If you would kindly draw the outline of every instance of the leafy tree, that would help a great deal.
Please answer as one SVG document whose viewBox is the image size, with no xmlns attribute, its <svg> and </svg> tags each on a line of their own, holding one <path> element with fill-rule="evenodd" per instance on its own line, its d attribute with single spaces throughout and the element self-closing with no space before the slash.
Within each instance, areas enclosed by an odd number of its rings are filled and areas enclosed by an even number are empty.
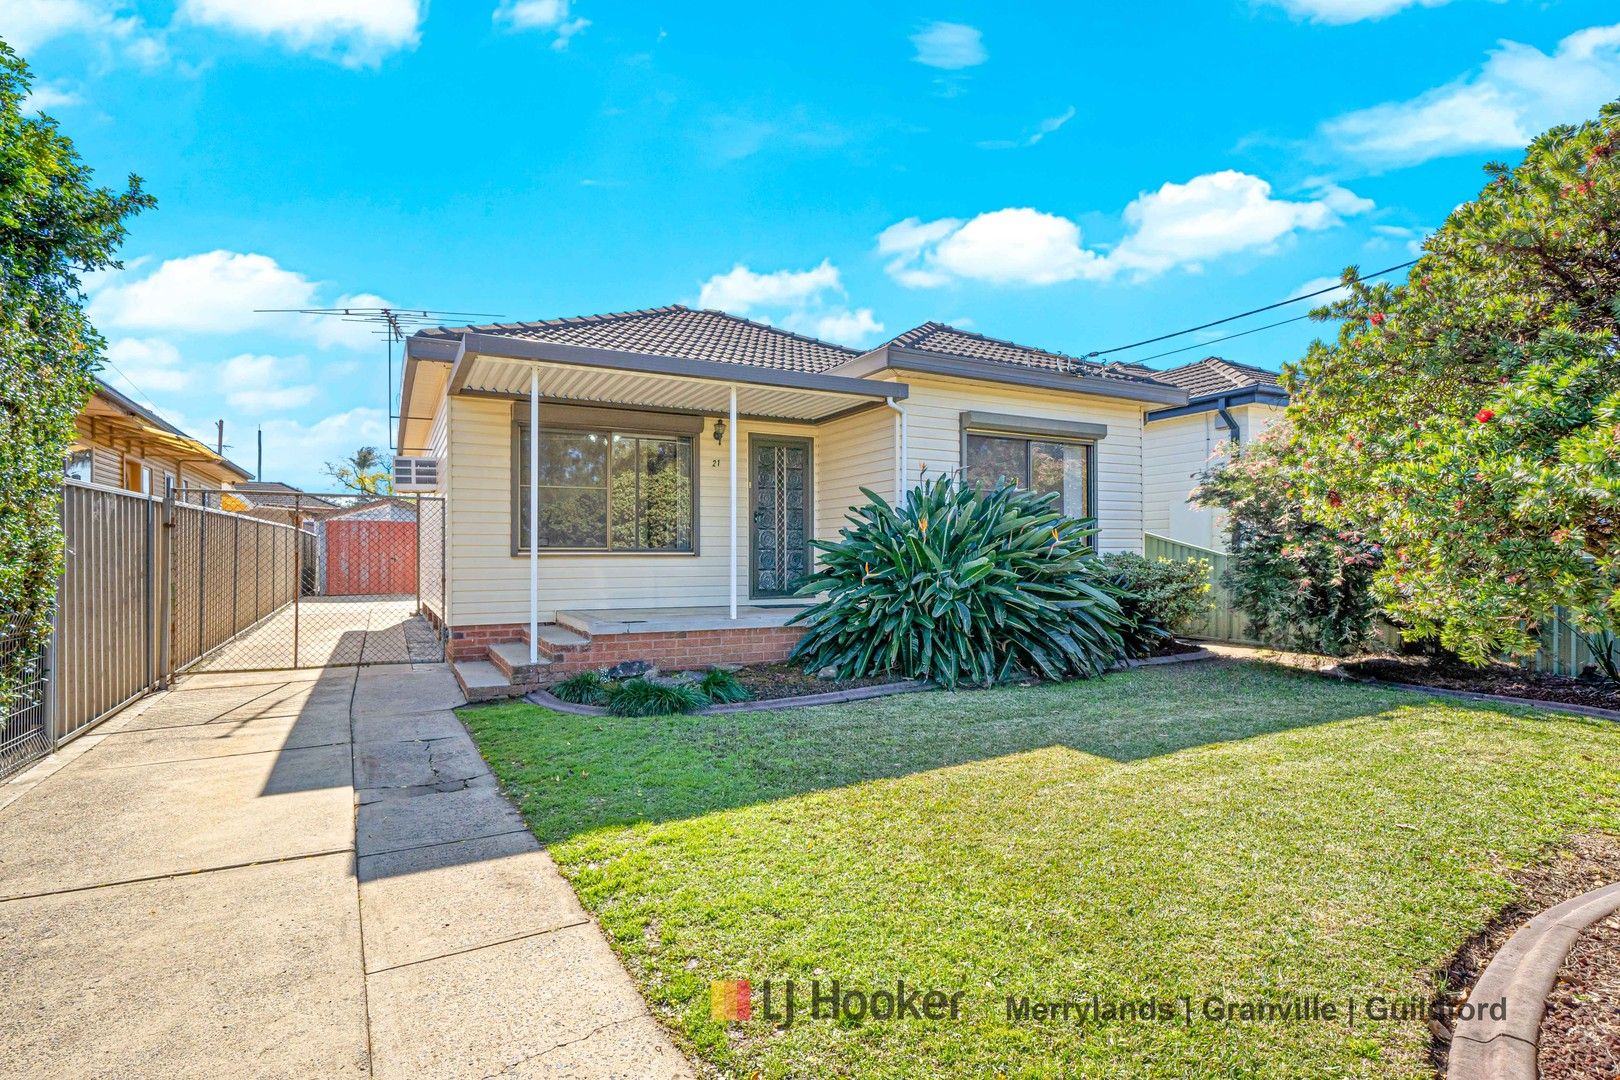
<svg viewBox="0 0 1620 1080">
<path fill-rule="evenodd" d="M 1616 357 L 1620 300 L 1620 103 L 1611 103 L 1591 123 L 1553 128 L 1532 142 L 1518 168 L 1492 163 L 1481 195 L 1453 211 L 1403 285 L 1354 285 L 1349 298 L 1315 314 L 1344 321 L 1336 343 L 1317 342 L 1287 378 L 1295 439 L 1288 458 L 1307 517 L 1330 530 L 1358 530 L 1381 539 L 1389 555 L 1376 579 L 1377 596 L 1413 639 L 1434 639 L 1472 664 L 1536 649 L 1536 628 L 1562 604 L 1593 638 L 1620 620 L 1620 363 Z"/>
<path fill-rule="evenodd" d="M 1371 636 L 1376 605 L 1370 586 L 1382 552 L 1353 528 L 1335 528 L 1310 520 L 1301 499 L 1300 470 L 1287 460 L 1289 434 L 1286 425 L 1277 424 L 1249 444 L 1231 449 L 1225 461 L 1205 471 L 1192 497 L 1201 505 L 1225 510 L 1231 560 L 1224 581 L 1238 610 L 1247 617 L 1253 636 L 1277 647 L 1338 656 L 1359 652 Z"/>
<path fill-rule="evenodd" d="M 347 489 L 368 495 L 387 495 L 393 492 L 390 466 L 376 447 L 362 446 L 349 457 L 337 462 L 329 462 L 323 467 L 326 473 Z"/>
<path fill-rule="evenodd" d="M 0 651 L 0 709 L 5 706 L 49 631 L 62 552 L 59 511 L 64 455 L 75 434 L 74 420 L 92 391 L 104 344 L 84 314 L 81 275 L 121 265 L 114 256 L 125 235 L 125 219 L 156 204 L 132 174 L 123 193 L 92 185 L 92 173 L 50 117 L 23 115 L 22 102 L 33 79 L 27 65 L 0 41 L 0 475 L 6 478 L 0 493 L 0 639 L 9 639 L 12 649 Z"/>
</svg>

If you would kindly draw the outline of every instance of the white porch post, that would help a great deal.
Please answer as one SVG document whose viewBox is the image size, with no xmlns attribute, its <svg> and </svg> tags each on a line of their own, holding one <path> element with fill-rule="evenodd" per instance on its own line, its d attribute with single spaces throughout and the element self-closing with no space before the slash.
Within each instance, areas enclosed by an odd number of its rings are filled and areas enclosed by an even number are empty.
<svg viewBox="0 0 1620 1080">
<path fill-rule="evenodd" d="M 538 613 L 539 595 L 538 546 L 539 386 L 538 368 L 531 371 L 529 412 L 529 504 L 528 523 L 530 586 L 529 609 L 529 661 L 531 665 L 538 663 Z"/>
<path fill-rule="evenodd" d="M 729 446 L 729 503 L 730 537 L 729 608 L 729 618 L 735 621 L 738 617 L 737 582 L 739 560 L 738 549 L 738 492 L 737 469 L 737 388 L 732 384 L 729 394 L 728 440 Z"/>
</svg>

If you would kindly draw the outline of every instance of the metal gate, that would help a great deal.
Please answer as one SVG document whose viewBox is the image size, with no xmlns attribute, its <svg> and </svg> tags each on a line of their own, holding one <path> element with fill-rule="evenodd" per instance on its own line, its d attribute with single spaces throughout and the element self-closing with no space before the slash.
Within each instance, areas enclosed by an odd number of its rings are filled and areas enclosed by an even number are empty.
<svg viewBox="0 0 1620 1080">
<path fill-rule="evenodd" d="M 434 662 L 443 660 L 445 511 L 440 497 L 297 493 L 275 494 L 190 489 L 180 494 L 173 532 L 175 572 L 171 629 L 179 670 L 218 671 Z"/>
</svg>

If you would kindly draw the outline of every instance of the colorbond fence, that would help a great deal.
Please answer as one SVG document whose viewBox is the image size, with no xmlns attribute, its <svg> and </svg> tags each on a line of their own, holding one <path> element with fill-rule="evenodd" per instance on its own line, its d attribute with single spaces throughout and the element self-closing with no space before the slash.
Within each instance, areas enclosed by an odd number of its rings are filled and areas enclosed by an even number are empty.
<svg viewBox="0 0 1620 1080">
<path fill-rule="evenodd" d="M 1231 558 L 1227 553 L 1185 543 L 1154 534 L 1145 534 L 1144 553 L 1150 560 L 1160 558 L 1181 561 L 1202 559 L 1211 565 L 1211 606 L 1207 615 L 1180 628 L 1184 636 L 1206 640 L 1252 646 L 1267 646 L 1273 643 L 1260 640 L 1251 633 L 1247 620 L 1235 608 L 1229 591 L 1222 583 Z M 1564 611 L 1560 608 L 1555 619 L 1542 627 L 1540 651 L 1523 663 L 1539 672 L 1562 675 L 1578 675 L 1586 667 L 1594 663 L 1594 653 L 1577 632 Z M 1399 632 L 1386 624 L 1381 635 L 1390 648 L 1399 648 Z"/>
</svg>

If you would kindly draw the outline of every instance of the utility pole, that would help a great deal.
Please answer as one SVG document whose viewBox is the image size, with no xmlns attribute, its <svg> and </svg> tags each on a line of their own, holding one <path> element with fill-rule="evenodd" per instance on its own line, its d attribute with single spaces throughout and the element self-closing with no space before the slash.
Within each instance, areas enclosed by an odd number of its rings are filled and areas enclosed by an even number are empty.
<svg viewBox="0 0 1620 1080">
<path fill-rule="evenodd" d="M 222 418 L 216 421 L 217 433 L 217 444 L 216 449 L 218 454 L 223 458 L 224 442 L 224 434 L 225 420 Z"/>
<path fill-rule="evenodd" d="M 263 481 L 263 440 L 262 425 L 258 428 L 257 437 L 257 460 L 255 480 Z"/>
</svg>

